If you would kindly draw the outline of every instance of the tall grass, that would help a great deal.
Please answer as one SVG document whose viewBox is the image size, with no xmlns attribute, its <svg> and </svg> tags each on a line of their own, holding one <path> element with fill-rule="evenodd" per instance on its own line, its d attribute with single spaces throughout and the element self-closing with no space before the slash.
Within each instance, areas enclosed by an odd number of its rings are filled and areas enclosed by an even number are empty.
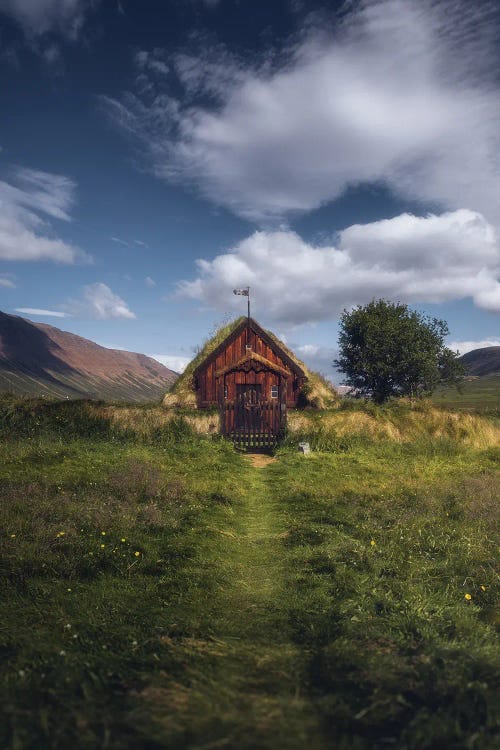
<svg viewBox="0 0 500 750">
<path fill-rule="evenodd" d="M 401 443 L 447 441 L 455 444 L 483 448 L 500 445 L 500 423 L 479 415 L 456 412 L 446 412 L 425 403 L 415 406 L 393 404 L 387 407 L 378 407 L 374 405 L 347 404 L 337 411 L 307 412 L 290 412 L 288 418 L 288 443 L 295 443 L 300 440 L 308 440 L 316 450 L 343 450 L 353 445 L 378 441 Z"/>
</svg>

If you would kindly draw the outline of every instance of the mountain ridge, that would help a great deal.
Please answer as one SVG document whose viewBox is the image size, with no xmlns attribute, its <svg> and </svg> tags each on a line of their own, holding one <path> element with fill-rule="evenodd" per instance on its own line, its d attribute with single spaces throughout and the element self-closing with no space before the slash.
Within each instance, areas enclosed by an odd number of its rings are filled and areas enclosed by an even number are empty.
<svg viewBox="0 0 500 750">
<path fill-rule="evenodd" d="M 131 401 L 146 401 L 160 399 L 176 380 L 179 374 L 144 354 L 107 348 L 81 336 L 44 323 L 36 323 L 22 317 L 0 312 L 0 391 L 11 391 L 19 395 L 101 399 Z"/>
<path fill-rule="evenodd" d="M 466 375 L 471 376 L 483 377 L 490 375 L 500 375 L 500 346 L 490 346 L 472 350 L 461 356 L 460 360 L 466 368 Z"/>
</svg>

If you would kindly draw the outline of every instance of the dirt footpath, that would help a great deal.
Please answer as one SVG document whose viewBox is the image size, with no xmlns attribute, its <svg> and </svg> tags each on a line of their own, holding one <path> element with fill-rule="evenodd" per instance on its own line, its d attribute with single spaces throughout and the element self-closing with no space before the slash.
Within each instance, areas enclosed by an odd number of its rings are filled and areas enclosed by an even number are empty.
<svg viewBox="0 0 500 750">
<path fill-rule="evenodd" d="M 248 453 L 247 457 L 251 463 L 254 468 L 263 468 L 272 463 L 277 459 L 272 456 L 265 454 L 254 453 L 254 454 Z"/>
</svg>

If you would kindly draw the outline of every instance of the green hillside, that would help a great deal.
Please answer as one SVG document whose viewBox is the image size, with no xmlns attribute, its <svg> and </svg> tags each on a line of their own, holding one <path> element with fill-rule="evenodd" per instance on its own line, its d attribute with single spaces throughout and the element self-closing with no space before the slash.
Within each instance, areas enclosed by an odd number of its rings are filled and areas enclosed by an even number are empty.
<svg viewBox="0 0 500 750">
<path fill-rule="evenodd" d="M 464 381 L 460 392 L 453 388 L 441 388 L 436 391 L 433 397 L 433 402 L 438 405 L 444 408 L 462 411 L 475 411 L 500 415 L 500 375 L 492 375 L 481 377 L 467 377 Z"/>
<path fill-rule="evenodd" d="M 105 378 L 98 378 L 76 372 L 71 374 L 65 373 L 52 373 L 48 372 L 38 373 L 23 372 L 21 368 L 14 370 L 0 361 L 0 392 L 9 392 L 22 396 L 29 396 L 67 399 L 86 398 L 114 401 L 141 402 L 148 401 L 159 401 L 164 395 L 166 389 L 170 387 L 174 378 L 166 378 L 158 383 L 158 377 L 151 381 L 146 378 L 138 378 L 126 371 L 120 377 Z"/>
</svg>

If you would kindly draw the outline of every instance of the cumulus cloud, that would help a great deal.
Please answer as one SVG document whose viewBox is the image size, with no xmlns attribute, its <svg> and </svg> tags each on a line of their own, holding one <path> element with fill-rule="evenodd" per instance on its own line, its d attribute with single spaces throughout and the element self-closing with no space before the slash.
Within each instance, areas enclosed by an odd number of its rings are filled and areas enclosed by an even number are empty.
<svg viewBox="0 0 500 750">
<path fill-rule="evenodd" d="M 336 318 L 343 309 L 381 297 L 413 303 L 435 303 L 470 297 L 480 307 L 500 313 L 500 253 L 495 229 L 478 213 L 463 209 L 443 214 L 418 217 L 408 214 L 364 225 L 354 225 L 340 232 L 334 245 L 318 246 L 307 243 L 292 231 L 256 232 L 239 243 L 227 253 L 210 260 L 198 260 L 198 278 L 180 283 L 177 293 L 222 309 L 241 309 L 232 293 L 234 287 L 250 285 L 256 306 L 272 319 L 293 325 Z"/>
<path fill-rule="evenodd" d="M 56 32 L 71 40 L 77 39 L 81 31 L 86 17 L 90 10 L 98 4 L 100 0 L 0 0 L 0 12 L 7 14 L 17 22 L 23 29 L 26 35 L 33 38 L 49 32 Z"/>
<path fill-rule="evenodd" d="M 179 355 L 159 354 L 151 354 L 147 356 L 149 356 L 162 364 L 172 370 L 179 373 L 183 372 L 186 367 L 190 361 L 189 357 Z"/>
<path fill-rule="evenodd" d="M 309 211 L 340 196 L 348 186 L 382 181 L 399 194 L 454 209 L 464 206 L 483 213 L 490 221 L 500 222 L 498 196 L 500 189 L 500 95 L 498 83 L 498 4 L 491 2 L 470 3 L 465 0 L 357 0 L 335 25 L 324 19 L 320 29 L 314 24 L 281 55 L 270 50 L 260 65 L 233 58 L 225 49 L 211 47 L 196 56 L 176 55 L 169 62 L 185 94 L 178 96 L 156 85 L 152 76 L 135 91 L 126 93 L 122 99 L 103 99 L 109 114 L 122 129 L 140 141 L 142 151 L 149 154 L 151 168 L 159 177 L 193 184 L 209 199 L 253 220 L 268 221 L 296 211 Z"/>
<path fill-rule="evenodd" d="M 26 307 L 28 308 L 23 307 L 21 308 L 15 308 L 15 311 L 25 314 L 37 316 L 46 316 L 51 317 L 64 318 L 71 317 L 68 313 L 43 309 Z"/>
<path fill-rule="evenodd" d="M 0 180 L 0 259 L 8 261 L 35 261 L 48 260 L 60 263 L 72 264 L 78 261 L 86 262 L 90 261 L 90 257 L 76 247 L 54 236 L 51 226 L 46 217 L 64 221 L 70 221 L 70 210 L 74 203 L 75 183 L 67 177 L 40 171 L 18 167 L 12 170 L 12 178 L 10 182 Z"/>
<path fill-rule="evenodd" d="M 462 355 L 470 351 L 477 349 L 496 346 L 500 346 L 500 338 L 491 338 L 487 339 L 474 341 L 451 341 L 446 345 L 453 351 L 458 351 Z"/>
<path fill-rule="evenodd" d="M 130 319 L 135 319 L 136 315 L 130 310 L 126 302 L 116 294 L 105 284 L 101 282 L 83 286 L 82 298 L 77 300 L 72 300 L 65 305 L 66 311 L 73 315 L 89 317 L 97 319 L 117 319 L 121 318 Z"/>
</svg>

